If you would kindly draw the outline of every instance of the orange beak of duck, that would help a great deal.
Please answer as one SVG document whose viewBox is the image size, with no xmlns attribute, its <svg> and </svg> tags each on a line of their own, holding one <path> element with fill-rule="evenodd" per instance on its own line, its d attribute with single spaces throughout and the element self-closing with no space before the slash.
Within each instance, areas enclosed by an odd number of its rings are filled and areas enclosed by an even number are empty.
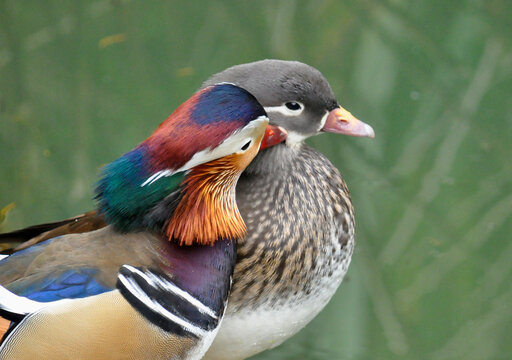
<svg viewBox="0 0 512 360">
<path fill-rule="evenodd" d="M 373 128 L 369 125 L 355 118 L 351 113 L 340 106 L 337 108 L 329 112 L 325 123 L 321 131 L 342 134 L 353 136 L 374 138 L 375 134 Z"/>
<path fill-rule="evenodd" d="M 282 142 L 286 140 L 287 134 L 286 130 L 282 127 L 271 125 L 267 125 L 264 137 L 261 143 L 260 150 L 262 150 L 275 145 Z"/>
</svg>

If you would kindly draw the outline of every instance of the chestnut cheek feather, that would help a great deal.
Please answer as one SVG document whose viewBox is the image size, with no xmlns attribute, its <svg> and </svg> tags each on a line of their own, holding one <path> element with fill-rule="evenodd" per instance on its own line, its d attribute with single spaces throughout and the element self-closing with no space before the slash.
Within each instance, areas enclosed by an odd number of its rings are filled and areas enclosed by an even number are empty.
<svg viewBox="0 0 512 360">
<path fill-rule="evenodd" d="M 194 167 L 184 181 L 183 196 L 173 215 L 166 225 L 165 234 L 170 241 L 177 240 L 182 245 L 200 244 L 205 245 L 213 245 L 218 239 L 230 239 L 235 241 L 245 236 L 247 229 L 237 206 L 235 196 L 236 184 L 240 175 L 257 154 L 263 134 L 244 152 L 232 154 L 216 160 Z"/>
<path fill-rule="evenodd" d="M 234 154 L 194 167 L 184 181 L 183 196 L 173 215 L 166 225 L 165 234 L 170 241 L 179 241 L 181 245 L 191 245 L 195 244 L 212 245 L 219 239 L 231 239 L 235 241 L 245 236 L 246 227 L 237 207 L 235 196 L 236 184 L 241 173 L 257 153 L 262 135 L 247 151 L 241 154 Z"/>
<path fill-rule="evenodd" d="M 185 182 L 184 194 L 166 228 L 166 235 L 169 240 L 179 240 L 181 245 L 191 245 L 197 243 L 203 245 L 212 245 L 219 239 L 231 239 L 235 240 L 245 235 L 246 227 L 236 205 L 234 191 L 239 172 L 228 158 L 223 158 L 212 162 L 198 166 L 192 170 Z"/>
</svg>

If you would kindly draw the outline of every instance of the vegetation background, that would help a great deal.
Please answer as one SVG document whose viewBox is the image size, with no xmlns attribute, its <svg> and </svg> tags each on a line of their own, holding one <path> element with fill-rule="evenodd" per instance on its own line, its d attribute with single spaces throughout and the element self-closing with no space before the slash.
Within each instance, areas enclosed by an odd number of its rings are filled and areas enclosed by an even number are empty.
<svg viewBox="0 0 512 360">
<path fill-rule="evenodd" d="M 92 190 L 99 168 L 140 142 L 210 75 L 231 65 L 267 58 L 295 59 L 316 66 L 329 80 L 342 105 L 376 129 L 375 140 L 322 135 L 307 142 L 327 155 L 345 176 L 352 193 L 358 222 L 357 247 L 347 278 L 327 308 L 295 338 L 255 359 L 509 359 L 512 355 L 512 287 L 512 159 L 512 2 L 507 0 L 397 0 L 223 1 L 197 2 L 122 0 L 38 1 L 0 0 L 0 205 L 3 230 L 64 218 L 93 208 Z"/>
</svg>

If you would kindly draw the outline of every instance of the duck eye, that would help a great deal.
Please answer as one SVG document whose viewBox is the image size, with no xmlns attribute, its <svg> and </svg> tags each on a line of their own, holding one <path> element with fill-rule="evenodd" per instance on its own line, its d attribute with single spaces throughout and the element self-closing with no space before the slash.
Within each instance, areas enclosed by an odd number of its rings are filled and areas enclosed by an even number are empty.
<svg viewBox="0 0 512 360">
<path fill-rule="evenodd" d="M 243 145 L 241 149 L 242 150 L 244 151 L 248 149 L 251 143 L 251 141 L 249 141 Z"/>
<path fill-rule="evenodd" d="M 295 111 L 301 109 L 301 105 L 299 103 L 295 102 L 289 102 L 285 103 L 285 105 L 288 109 Z"/>
</svg>

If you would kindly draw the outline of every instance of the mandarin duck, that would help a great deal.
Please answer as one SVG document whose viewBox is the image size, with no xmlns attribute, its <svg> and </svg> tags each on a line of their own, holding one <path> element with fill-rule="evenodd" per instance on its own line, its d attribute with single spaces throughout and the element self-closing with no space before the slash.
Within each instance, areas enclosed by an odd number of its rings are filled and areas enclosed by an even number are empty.
<svg viewBox="0 0 512 360">
<path fill-rule="evenodd" d="M 268 128 L 263 141 L 273 145 L 261 150 L 239 179 L 236 190 L 237 204 L 248 228 L 247 235 L 238 241 L 236 262 L 231 293 L 225 315 L 219 331 L 204 359 L 243 359 L 280 344 L 300 330 L 322 310 L 338 288 L 349 266 L 355 243 L 355 224 L 353 207 L 347 186 L 339 171 L 325 156 L 304 143 L 308 137 L 326 132 L 365 137 L 374 137 L 373 129 L 353 116 L 340 106 L 327 80 L 317 69 L 298 61 L 265 60 L 234 66 L 214 75 L 204 83 L 203 87 L 220 82 L 233 83 L 251 92 L 265 108 L 272 126 Z M 0 242 L 14 244 L 18 247 L 7 246 L 9 252 L 20 250 L 56 235 L 87 231 L 105 226 L 103 218 L 93 211 L 67 220 L 35 226 L 0 236 Z"/>
<path fill-rule="evenodd" d="M 231 84 L 219 84 L 204 88 L 184 103 L 142 143 L 105 167 L 96 190 L 98 210 L 108 225 L 94 231 L 55 237 L 14 254 L 0 261 L 0 315 L 12 322 L 0 345 L 0 359 L 200 359 L 211 344 L 225 310 L 236 257 L 236 241 L 244 236 L 245 225 L 236 206 L 235 189 L 237 179 L 257 153 L 268 122 L 264 109 L 248 91 Z"/>
</svg>

